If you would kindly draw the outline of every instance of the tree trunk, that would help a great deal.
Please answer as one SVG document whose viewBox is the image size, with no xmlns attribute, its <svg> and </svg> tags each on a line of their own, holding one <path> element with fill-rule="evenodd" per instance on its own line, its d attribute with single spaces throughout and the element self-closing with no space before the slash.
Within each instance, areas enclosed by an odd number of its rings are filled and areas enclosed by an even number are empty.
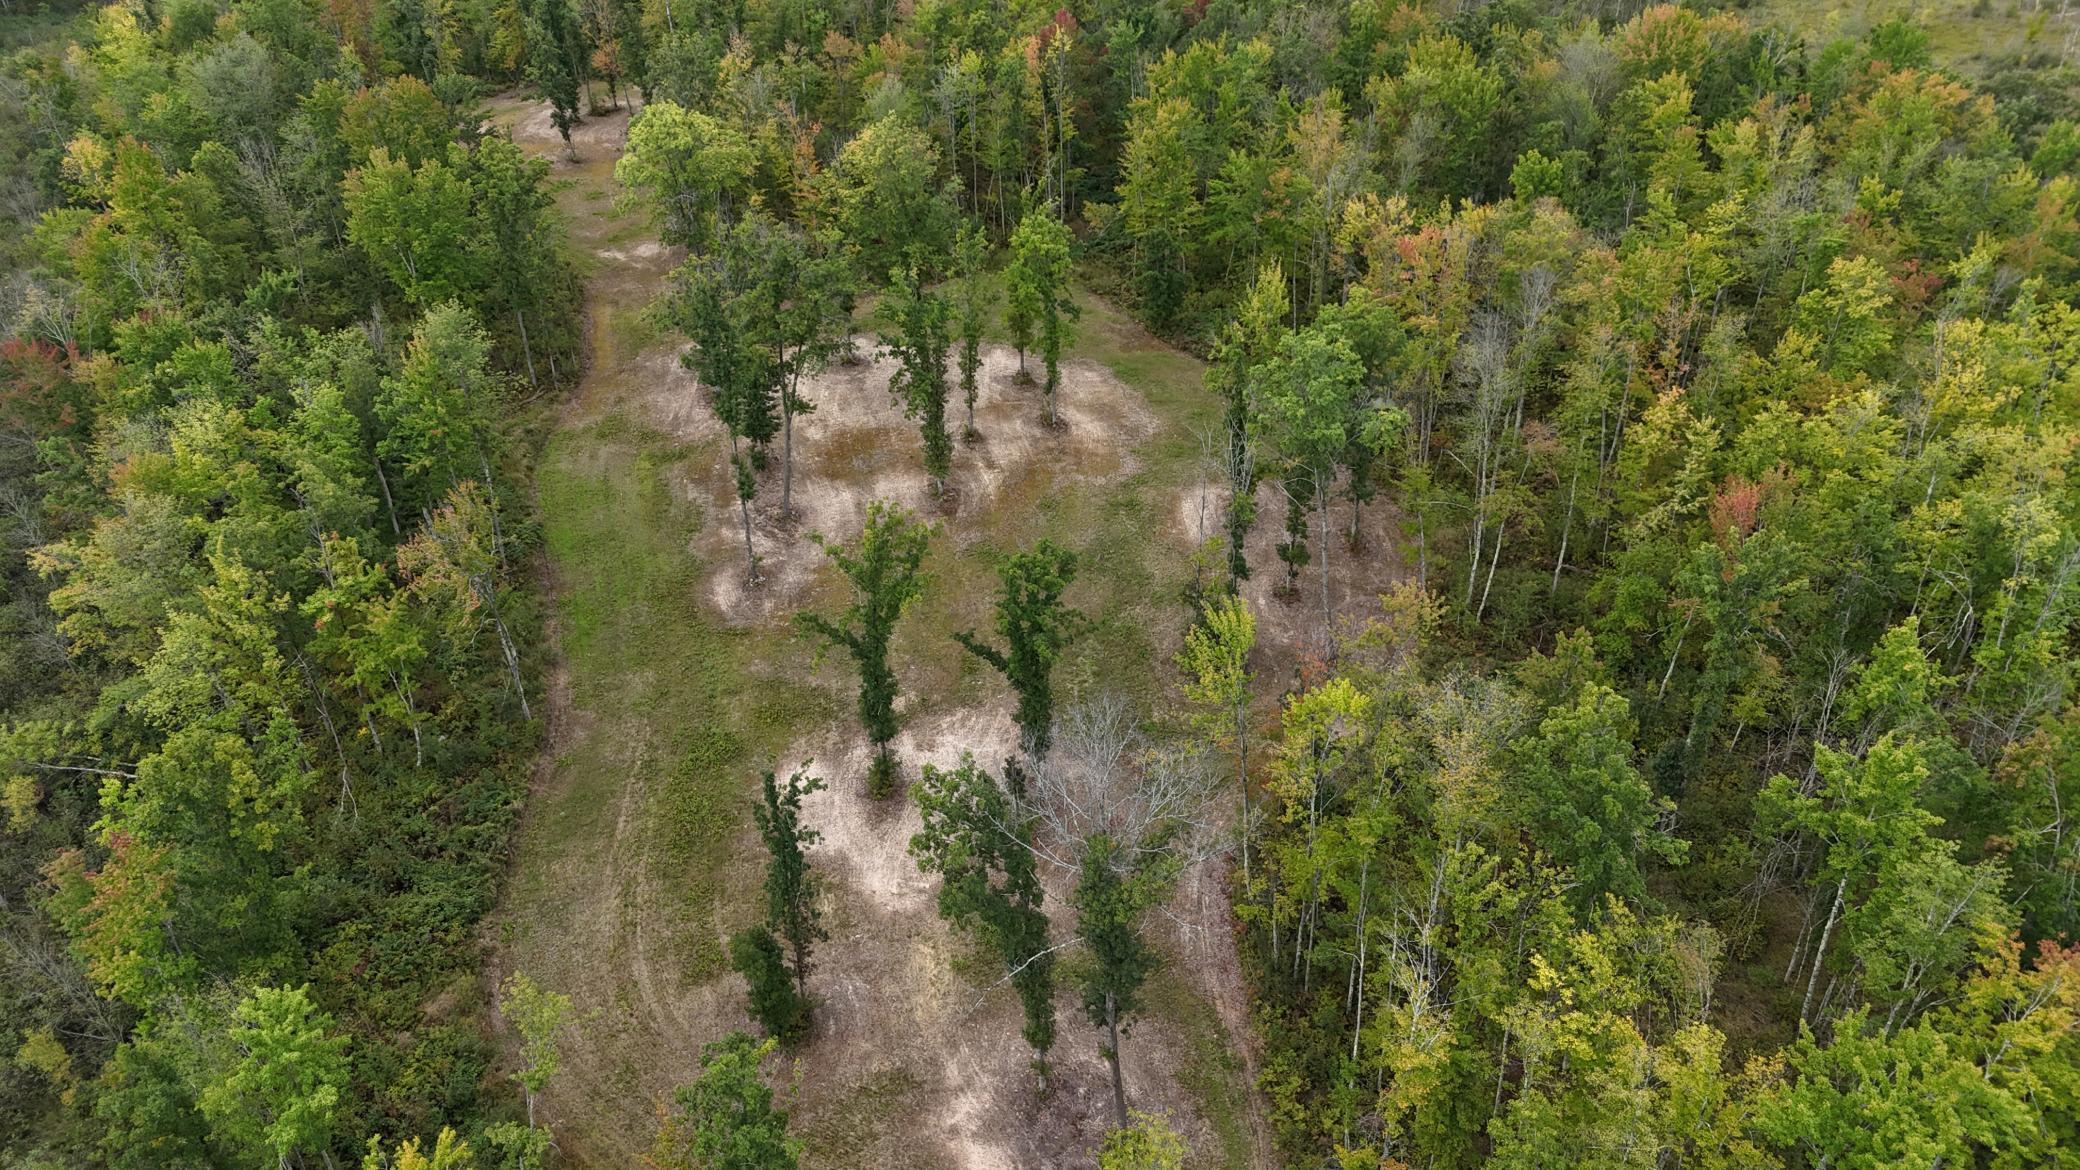
<svg viewBox="0 0 2080 1170">
<path fill-rule="evenodd" d="M 535 367 L 532 359 L 531 346 L 522 310 L 516 307 L 514 311 L 521 339 L 523 343 L 523 353 L 525 357 L 531 388 L 538 389 Z"/>
<path fill-rule="evenodd" d="M 502 619 L 494 610 L 493 619 L 500 640 L 503 653 L 522 708 L 524 718 L 531 719 L 531 708 L 526 694 L 523 677 L 516 648 Z"/>
<path fill-rule="evenodd" d="M 1354 995 L 1355 1006 L 1351 1053 L 1353 1063 L 1358 1059 L 1362 1026 L 1367 954 L 1366 922 L 1368 903 L 1370 858 L 1369 853 L 1361 864 L 1361 880 L 1356 928 L 1357 944 L 1356 977 Z"/>
<path fill-rule="evenodd" d="M 756 558 L 753 546 L 747 497 L 739 496 L 743 533 L 747 559 L 747 579 L 751 585 L 758 585 L 761 579 L 758 572 Z"/>
<path fill-rule="evenodd" d="M 480 466 L 489 504 L 494 551 L 502 569 L 506 566 L 506 556 L 503 539 L 501 512 L 497 504 L 496 487 L 491 466 L 488 460 L 488 453 L 480 444 L 479 449 Z"/>
<path fill-rule="evenodd" d="M 1317 486 L 1317 493 L 1320 528 L 1321 563 L 1319 573 L 1323 623 L 1322 642 L 1326 659 L 1334 659 L 1336 652 L 1330 594 L 1329 551 L 1331 528 L 1328 493 L 1325 487 Z"/>
<path fill-rule="evenodd" d="M 792 427 L 794 412 L 788 405 L 788 400 L 792 397 L 791 393 L 783 397 L 783 487 L 781 507 L 781 516 L 783 521 L 793 517 L 791 502 L 792 460 Z"/>
<path fill-rule="evenodd" d="M 1812 969 L 1801 1010 L 1801 1022 L 1807 1019 L 1821 967 L 1823 963 L 1831 933 L 1842 907 L 1847 880 L 1845 875 L 1838 883 L 1833 902 L 1812 962 Z"/>
<path fill-rule="evenodd" d="M 1578 467 L 1571 481 L 1567 509 L 1563 521 L 1562 538 L 1556 559 L 1549 594 L 1549 600 L 1557 595 L 1557 589 L 1566 557 L 1571 530 L 1572 519 L 1576 498 L 1576 491 L 1580 477 Z"/>
<path fill-rule="evenodd" d="M 1108 1035 L 1107 1057 L 1112 1077 L 1112 1091 L 1116 1128 L 1126 1129 L 1129 1124 L 1119 1051 L 1119 1032 L 1115 996 L 1108 991 L 1106 997 L 1106 1008 Z"/>
<path fill-rule="evenodd" d="M 1238 777 L 1242 816 L 1239 834 L 1245 881 L 1245 894 L 1252 883 L 1251 877 L 1250 826 L 1251 802 L 1249 784 L 1247 777 L 1247 696 L 1237 702 L 1235 712 L 1236 726 Z"/>
<path fill-rule="evenodd" d="M 401 527 L 398 520 L 392 494 L 380 459 L 374 459 L 372 462 L 384 501 L 385 507 L 394 535 L 401 537 Z"/>
<path fill-rule="evenodd" d="M 1477 625 L 1484 615 L 1486 605 L 1489 598 L 1495 573 L 1503 547 L 1503 540 L 1506 534 L 1506 521 L 1497 527 L 1493 551 L 1485 581 L 1483 585 L 1479 604 L 1474 615 Z"/>
</svg>

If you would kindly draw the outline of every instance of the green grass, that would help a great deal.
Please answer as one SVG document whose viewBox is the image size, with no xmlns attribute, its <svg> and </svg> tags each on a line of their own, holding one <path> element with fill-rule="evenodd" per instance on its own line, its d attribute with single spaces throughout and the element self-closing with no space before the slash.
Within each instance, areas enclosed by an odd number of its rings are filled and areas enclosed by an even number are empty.
<svg viewBox="0 0 2080 1170">
<path fill-rule="evenodd" d="M 1797 0 L 1761 0 L 1742 12 L 1751 28 L 1772 24 L 1801 32 L 1819 45 L 1838 37 L 1857 37 L 1889 19 L 1904 18 L 1929 33 L 1929 54 L 1935 65 L 1972 70 L 2008 55 L 2036 52 L 2057 53 L 2063 33 L 2053 16 L 2056 5 L 2034 6 L 2021 0 L 1864 0 L 1848 3 L 1818 4 Z"/>
<path fill-rule="evenodd" d="M 1149 984 L 1148 1003 L 1152 1011 L 1177 1026 L 1188 1047 L 1186 1059 L 1176 1071 L 1180 1086 L 1199 1103 L 1199 1113 L 1212 1125 L 1220 1154 L 1220 1165 L 1235 1170 L 1249 1170 L 1251 1142 L 1247 1128 L 1246 1079 L 1243 1066 L 1213 1008 L 1173 972 L 1163 972 Z"/>
<path fill-rule="evenodd" d="M 802 722 L 834 717 L 834 702 L 821 690 L 782 682 L 745 687 L 756 639 L 710 622 L 695 597 L 701 566 L 688 547 L 704 521 L 696 507 L 671 498 L 666 475 L 701 449 L 674 444 L 617 413 L 550 439 L 538 475 L 545 546 L 557 578 L 557 616 L 576 709 L 622 726 L 615 734 L 584 735 L 558 764 L 564 780 L 552 789 L 559 803 L 536 810 L 563 840 L 612 840 L 615 805 L 603 796 L 624 789 L 630 749 L 657 780 L 644 796 L 642 861 L 675 890 L 676 932 L 687 978 L 700 981 L 722 971 L 729 880 L 744 861 L 736 855 L 745 815 L 745 778 L 767 764 Z M 526 903 L 556 902 L 551 873 L 523 868 L 518 877 Z M 522 861 L 554 862 L 555 853 L 528 849 Z"/>
</svg>

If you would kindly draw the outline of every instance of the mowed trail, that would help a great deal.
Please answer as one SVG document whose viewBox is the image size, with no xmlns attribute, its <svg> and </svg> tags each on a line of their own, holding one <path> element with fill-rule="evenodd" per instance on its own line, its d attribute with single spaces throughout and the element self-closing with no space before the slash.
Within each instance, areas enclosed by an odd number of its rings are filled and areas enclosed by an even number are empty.
<svg viewBox="0 0 2080 1170">
<path fill-rule="evenodd" d="M 550 639 L 549 747 L 538 769 L 497 929 L 498 976 L 517 969 L 572 998 L 576 1016 L 562 1044 L 563 1065 L 542 1105 L 567 1162 L 585 1166 L 634 1165 L 654 1133 L 653 1103 L 697 1069 L 700 1047 L 740 1023 L 739 1013 L 688 940 L 714 933 L 702 906 L 660 881 L 675 850 L 658 820 L 694 724 L 717 718 L 701 678 L 678 669 L 704 647 L 680 644 L 690 618 L 683 527 L 638 447 L 615 434 L 636 356 L 620 342 L 674 264 L 638 217 L 616 212 L 612 171 L 627 126 L 625 113 L 586 119 L 575 134 L 577 160 L 571 162 L 538 104 L 500 103 L 495 115 L 530 153 L 552 160 L 559 209 L 585 278 L 588 367 L 543 444 L 538 473 Z M 723 874 L 702 874 L 711 889 Z"/>
<path fill-rule="evenodd" d="M 749 1024 L 723 940 L 758 914 L 760 856 L 747 813 L 759 770 L 810 761 L 831 786 L 808 802 L 829 933 L 810 983 L 820 1002 L 813 1036 L 771 1064 L 812 1168 L 1089 1166 L 1109 1120 L 1109 1091 L 1095 1033 L 1068 987 L 1060 992 L 1054 1090 L 1041 1099 L 1028 1069 L 1015 999 L 987 958 L 937 919 L 934 884 L 917 873 L 905 849 L 918 817 L 907 798 L 871 802 L 859 790 L 867 751 L 852 716 L 852 673 L 841 661 L 820 662 L 787 623 L 795 608 L 842 606 L 842 587 L 806 535 L 855 536 L 870 498 L 901 500 L 943 525 L 929 566 L 934 583 L 896 638 L 907 725 L 898 745 L 907 767 L 956 764 L 964 751 L 993 767 L 1014 742 L 1003 684 L 952 645 L 947 630 L 987 627 L 995 558 L 1046 535 L 1085 553 L 1077 603 L 1098 620 L 1098 633 L 1062 667 L 1070 690 L 1122 689 L 1159 703 L 1186 612 L 1177 601 L 1195 541 L 1176 502 L 1197 483 L 1197 435 L 1218 418 L 1193 361 L 1152 341 L 1102 301 L 1086 301 L 1085 342 L 1066 369 L 1064 431 L 1039 426 L 1037 392 L 1015 379 L 1017 356 L 992 346 L 976 418 L 984 438 L 956 449 L 953 504 L 929 499 L 913 427 L 888 400 L 885 365 L 871 357 L 818 378 L 797 434 L 796 524 L 777 520 L 777 468 L 754 510 L 754 539 L 769 579 L 748 591 L 723 439 L 670 338 L 643 319 L 680 256 L 659 245 L 640 215 L 619 211 L 611 172 L 627 128 L 625 112 L 585 119 L 569 160 L 541 104 L 511 100 L 494 110 L 524 149 L 553 162 L 558 204 L 586 276 L 588 368 L 543 438 L 538 483 L 549 619 L 550 734 L 493 931 L 495 980 L 516 968 L 572 998 L 575 1010 L 543 1108 L 566 1166 L 640 1166 L 672 1088 L 696 1076 L 702 1046 Z M 1194 870 L 1157 928 L 1170 959 L 1124 1049 L 1131 1104 L 1166 1116 L 1194 1145 L 1193 1166 L 1272 1165 L 1220 863 Z M 1050 888 L 1060 938 L 1069 932 L 1059 885 Z M 1371 603 L 1355 586 L 1348 592 L 1355 620 Z"/>
</svg>

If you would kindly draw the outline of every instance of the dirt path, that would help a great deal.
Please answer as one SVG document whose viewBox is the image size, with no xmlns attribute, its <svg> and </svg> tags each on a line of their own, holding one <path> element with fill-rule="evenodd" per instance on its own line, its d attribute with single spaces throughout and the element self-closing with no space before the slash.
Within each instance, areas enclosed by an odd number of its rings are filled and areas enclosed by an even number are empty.
<svg viewBox="0 0 2080 1170">
<path fill-rule="evenodd" d="M 913 429 L 888 398 L 885 365 L 872 359 L 827 373 L 804 391 L 819 404 L 797 435 L 796 523 L 776 519 L 777 480 L 765 486 L 752 533 L 768 581 L 749 590 L 721 437 L 678 353 L 642 316 L 678 258 L 615 204 L 611 170 L 627 127 L 624 114 L 586 119 L 569 160 L 540 106 L 509 100 L 495 110 L 525 149 L 552 162 L 572 247 L 586 267 L 589 361 L 582 383 L 545 440 L 538 477 L 552 637 L 549 737 L 494 933 L 497 978 L 515 968 L 572 997 L 577 1014 L 543 1105 L 566 1166 L 639 1165 L 671 1089 L 697 1073 L 701 1046 L 749 1023 L 721 941 L 756 913 L 758 862 L 746 811 L 758 770 L 811 760 L 830 787 L 809 801 L 829 932 L 811 981 L 819 1002 L 815 1033 L 775 1066 L 812 1168 L 1089 1166 L 1109 1119 L 1109 1090 L 1095 1035 L 1069 988 L 1060 993 L 1054 1091 L 1039 1098 L 1019 1039 L 1017 1002 L 973 944 L 948 932 L 905 848 L 918 816 L 909 800 L 869 801 L 859 791 L 866 751 L 852 720 L 850 671 L 816 659 L 787 623 L 795 608 L 835 606 L 841 586 L 805 535 L 853 536 L 872 497 L 901 500 L 940 522 L 928 591 L 896 638 L 907 725 L 898 746 L 908 766 L 956 764 L 964 750 L 993 765 L 1013 743 L 1002 684 L 944 637 L 947 630 L 986 627 L 996 557 L 1046 535 L 1081 551 L 1085 567 L 1073 601 L 1097 619 L 1096 632 L 1058 668 L 1067 691 L 1122 690 L 1149 704 L 1165 702 L 1192 539 L 1182 503 L 1198 477 L 1195 434 L 1218 417 L 1192 360 L 1156 343 L 1102 301 L 1086 304 L 1086 337 L 1065 371 L 1066 430 L 1040 427 L 1038 393 L 1016 378 L 1016 355 L 992 346 L 976 415 L 983 439 L 957 448 L 951 505 L 929 498 Z M 1273 1165 L 1224 883 L 1213 864 L 1187 875 L 1164 923 L 1168 963 L 1123 1051 L 1132 1104 L 1168 1116 L 1194 1146 L 1193 1166 Z M 1368 607 L 1369 569 L 1332 582 L 1340 618 Z"/>
</svg>

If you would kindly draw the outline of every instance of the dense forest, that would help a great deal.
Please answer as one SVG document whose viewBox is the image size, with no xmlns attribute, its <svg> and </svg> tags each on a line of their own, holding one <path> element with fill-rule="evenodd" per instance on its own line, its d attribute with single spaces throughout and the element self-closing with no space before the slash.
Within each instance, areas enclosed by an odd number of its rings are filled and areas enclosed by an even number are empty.
<svg viewBox="0 0 2080 1170">
<path fill-rule="evenodd" d="M 583 1013 L 505 962 L 489 929 L 551 723 L 554 565 L 535 489 L 543 435 L 609 338 L 587 299 L 555 168 L 601 149 L 583 128 L 625 118 L 616 204 L 643 216 L 675 266 L 634 311 L 675 344 L 719 435 L 698 473 L 725 488 L 735 587 L 781 599 L 793 653 L 838 673 L 858 775 L 763 759 L 701 813 L 754 839 L 762 873 L 722 941 L 742 1028 L 712 1035 L 642 1141 L 656 1167 L 844 1165 L 789 1133 L 786 1052 L 821 1029 L 834 912 L 814 808 L 827 783 L 916 816 L 904 846 L 983 989 L 1014 996 L 1042 1111 L 1072 1044 L 1104 1059 L 1103 1148 L 1055 1149 L 1049 1163 L 1131 1170 L 1217 1163 L 1181 1122 L 1141 1111 L 1122 1064 L 1174 952 L 1159 929 L 1187 871 L 1219 874 L 1248 1008 L 1248 1086 L 1281 1166 L 1859 1168 L 2064 1165 L 2080 1136 L 2080 679 L 2080 311 L 2080 82 L 2066 10 L 1979 4 L 2023 29 L 2012 49 L 1958 55 L 1943 27 L 1894 18 L 1821 32 L 1715 4 L 1416 0 L 850 0 L 135 0 L 0 12 L 0 1166 L 534 1168 L 581 1163 L 537 1106 Z M 992 345 L 1010 346 L 1039 432 L 1079 428 L 1070 364 L 1099 298 L 1204 365 L 1199 460 L 1219 516 L 1162 608 L 1182 631 L 1114 664 L 1161 695 L 1098 686 L 1075 648 L 1123 635 L 1077 593 L 1114 553 L 1040 538 L 997 551 L 960 623 L 912 634 L 947 585 L 944 528 L 988 499 L 969 484 Z M 800 517 L 819 377 L 869 362 L 910 424 L 925 503 L 876 500 L 776 557 L 766 533 Z M 1017 734 L 937 764 L 904 757 L 919 635 L 952 642 Z M 1354 617 L 1330 593 L 1352 564 L 1395 564 L 1397 583 Z M 487 102 L 545 111 L 559 145 L 530 152 Z M 799 606 L 775 581 L 796 569 L 828 585 Z"/>
</svg>

